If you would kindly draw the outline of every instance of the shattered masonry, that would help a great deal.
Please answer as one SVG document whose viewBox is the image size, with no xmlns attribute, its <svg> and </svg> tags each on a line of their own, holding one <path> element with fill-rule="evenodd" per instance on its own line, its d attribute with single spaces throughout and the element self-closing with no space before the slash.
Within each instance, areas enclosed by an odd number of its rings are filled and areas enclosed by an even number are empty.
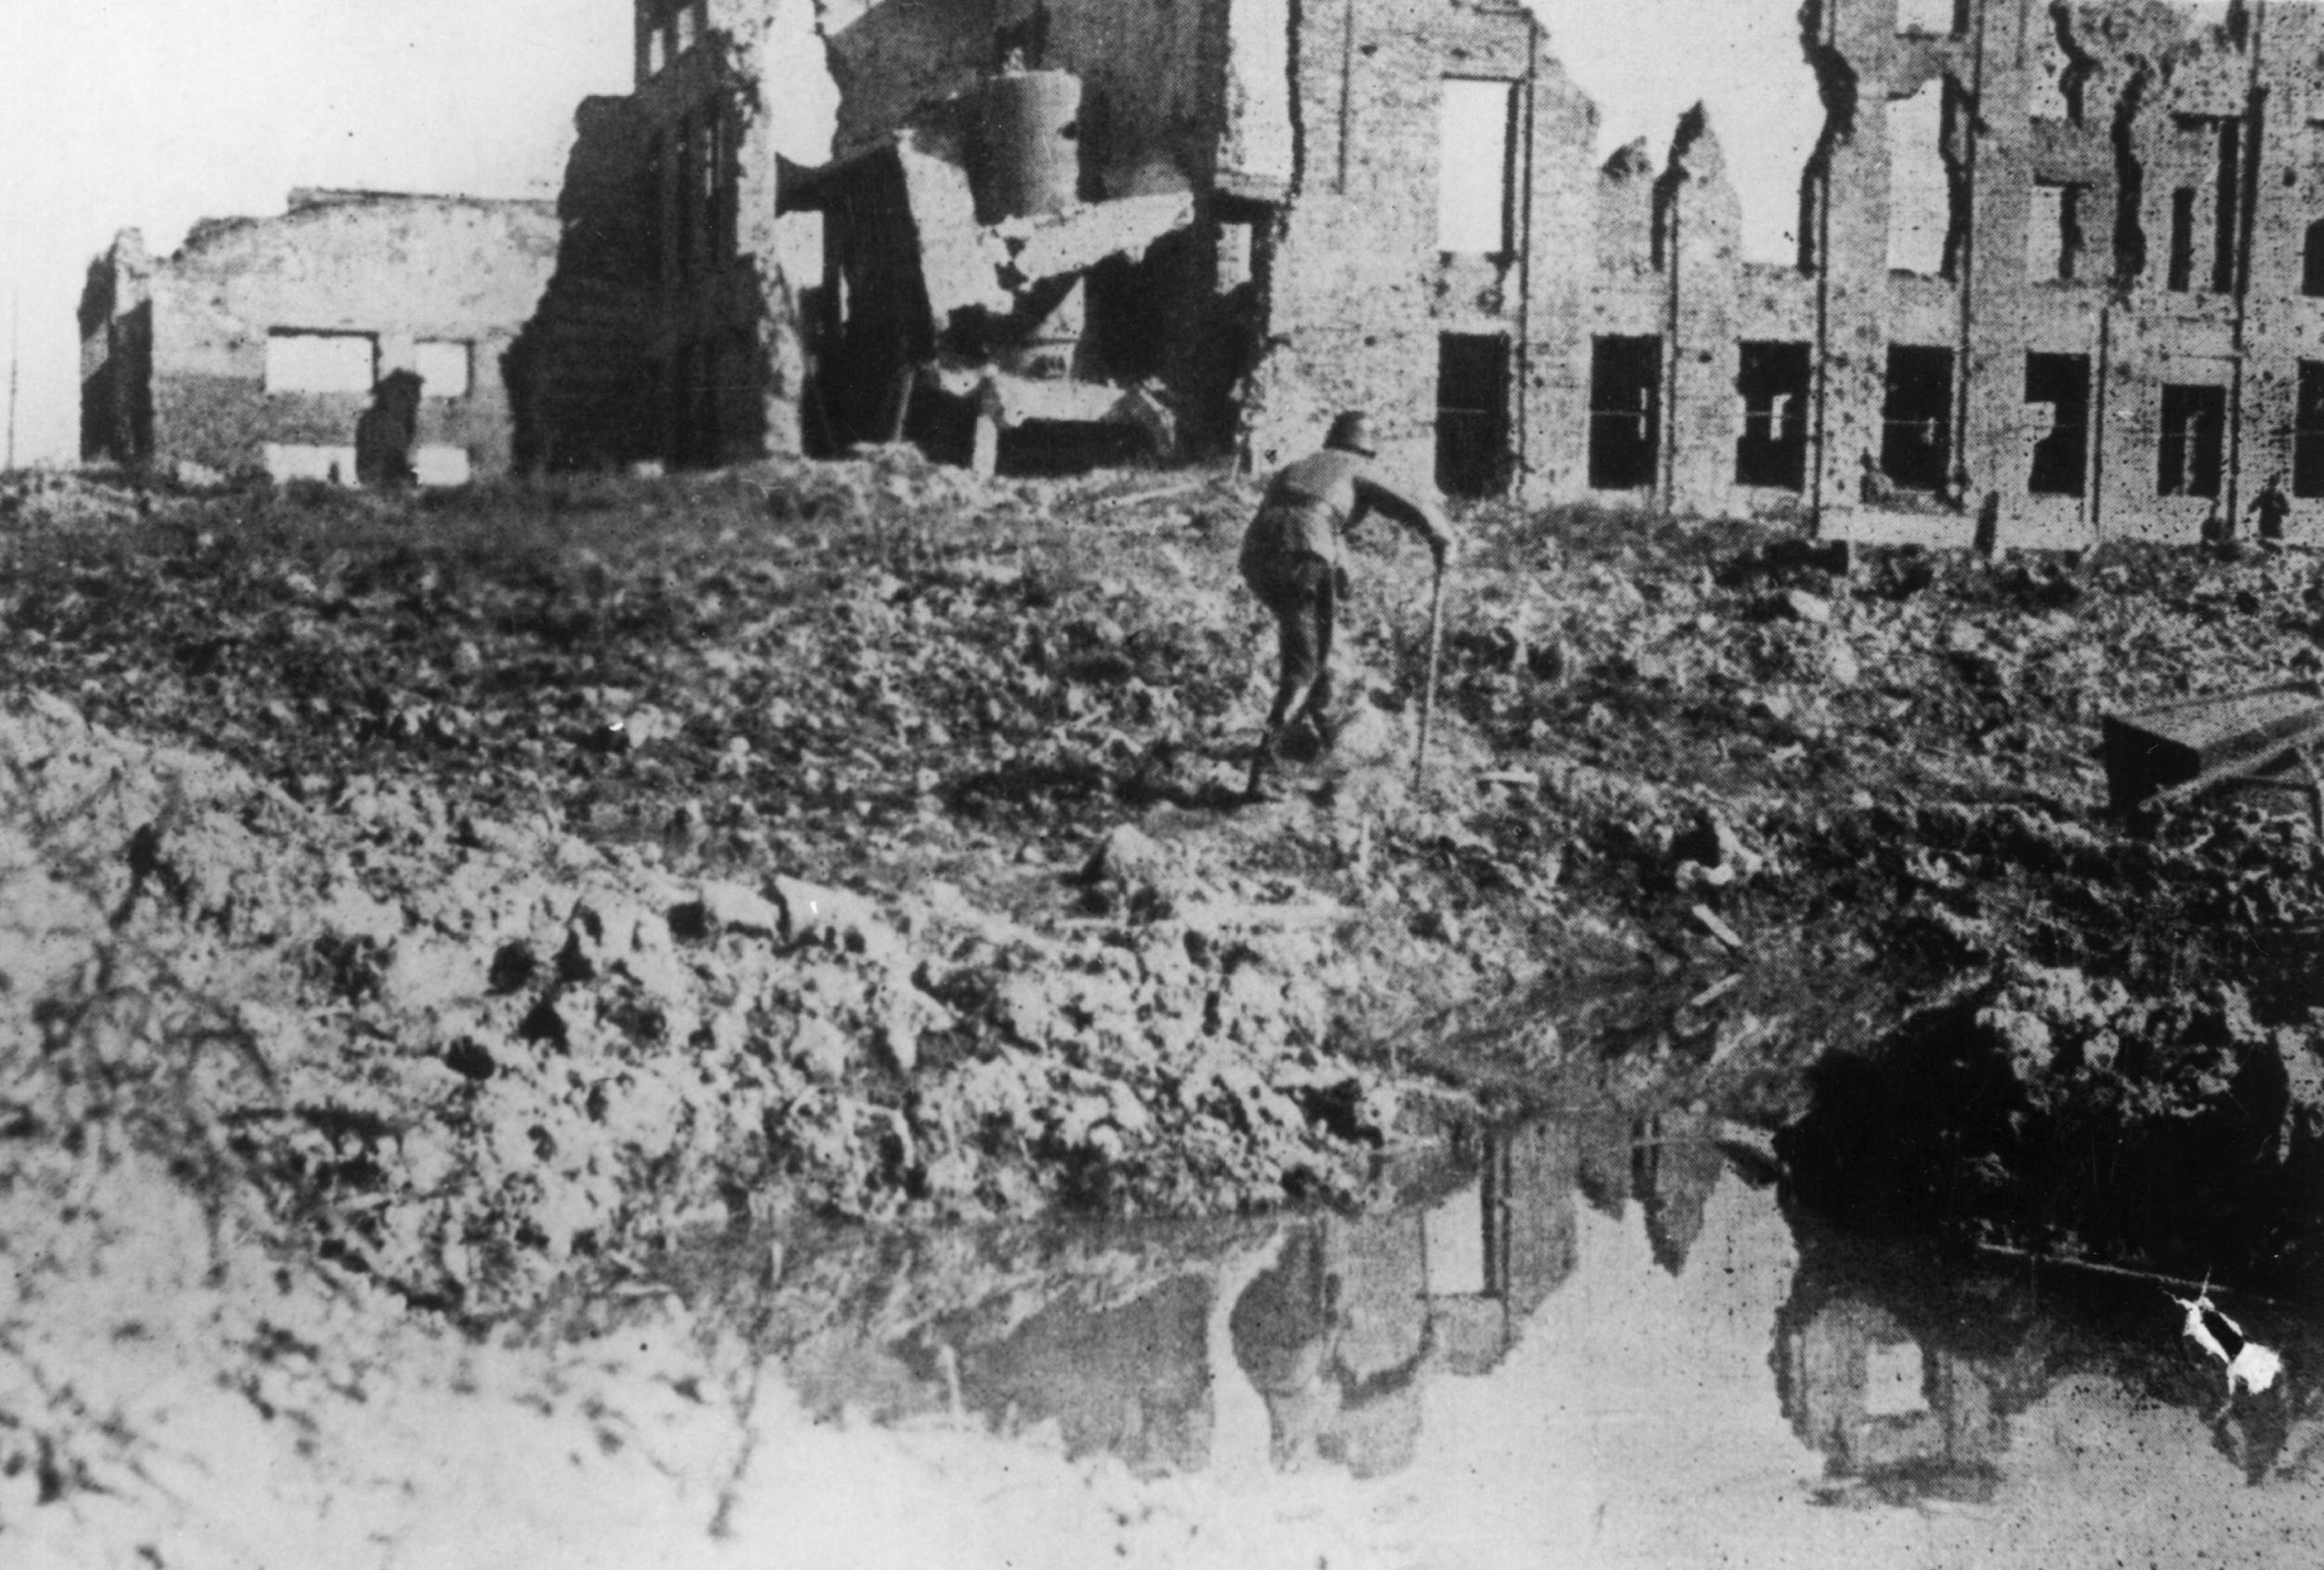
<svg viewBox="0 0 2324 1570">
<path fill-rule="evenodd" d="M 197 225 L 174 257 L 151 258 L 138 231 L 125 230 L 90 267 L 81 303 L 83 457 L 126 463 L 191 464 L 225 473 L 262 468 L 276 477 L 356 482 L 356 429 L 379 383 L 403 370 L 423 380 L 413 458 L 421 483 L 456 483 L 508 470 L 516 461 L 515 427 L 501 362 L 547 285 L 559 242 L 556 218 L 548 204 L 330 190 L 295 190 L 282 218 L 212 219 Z"/>
</svg>

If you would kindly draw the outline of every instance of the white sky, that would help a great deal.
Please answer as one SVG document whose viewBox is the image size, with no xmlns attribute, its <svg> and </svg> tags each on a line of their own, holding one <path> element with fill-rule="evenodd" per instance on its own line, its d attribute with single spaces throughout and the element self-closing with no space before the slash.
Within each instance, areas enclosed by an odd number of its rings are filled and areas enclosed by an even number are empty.
<svg viewBox="0 0 2324 1570">
<path fill-rule="evenodd" d="M 630 79 L 629 0 L 0 0 L 0 310 L 20 300 L 21 381 L 17 433 L 18 461 L 71 462 L 77 450 L 78 345 L 73 316 L 86 266 L 121 227 L 139 226 L 155 253 L 166 255 L 198 217 L 277 213 L 293 185 L 342 185 L 503 195 L 552 194 L 561 174 L 575 102 L 588 93 L 625 91 Z M 1643 134 L 1660 161 L 1681 111 L 1705 99 L 1743 195 L 1750 254 L 1785 257 L 1799 171 L 1821 117 L 1796 41 L 1796 0 L 1536 0 L 1554 53 L 1605 112 L 1602 154 Z"/>
</svg>

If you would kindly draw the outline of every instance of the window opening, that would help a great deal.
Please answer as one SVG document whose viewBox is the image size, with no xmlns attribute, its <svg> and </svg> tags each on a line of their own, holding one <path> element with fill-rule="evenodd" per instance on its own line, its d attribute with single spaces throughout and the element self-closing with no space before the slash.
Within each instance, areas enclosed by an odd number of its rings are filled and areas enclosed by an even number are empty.
<svg viewBox="0 0 2324 1570">
<path fill-rule="evenodd" d="M 2033 204 L 2028 226 L 2028 275 L 2035 279 L 2071 282 L 2076 278 L 2083 240 L 2080 215 L 2084 187 L 2069 184 L 2037 183 L 2033 189 Z"/>
<path fill-rule="evenodd" d="M 263 382 L 269 393 L 369 393 L 376 377 L 376 339 L 368 334 L 279 329 L 269 332 Z"/>
<path fill-rule="evenodd" d="M 1507 255 L 1512 248 L 1517 84 L 1508 80 L 1444 79 L 1439 107 L 1438 246 L 1446 253 Z"/>
<path fill-rule="evenodd" d="M 1946 347 L 1890 345 L 1887 353 L 1881 468 L 1898 489 L 1934 493 L 1944 488 L 1949 455 L 1953 351 Z"/>
<path fill-rule="evenodd" d="M 2040 434 L 2034 443 L 2027 482 L 2029 494 L 2081 496 L 2085 490 L 2086 436 L 2090 398 L 2088 356 L 2070 353 L 2029 353 L 2027 358 L 2025 399 Z"/>
<path fill-rule="evenodd" d="M 2307 226 L 2304 237 L 2302 292 L 2304 296 L 2312 297 L 2324 297 L 2324 218 L 2319 218 Z"/>
<path fill-rule="evenodd" d="M 2221 294 L 2234 290 L 2237 252 L 2237 232 L 2240 196 L 2240 121 L 2225 117 L 2217 122 L 2217 181 L 2214 198 L 2214 225 L 2212 289 Z"/>
<path fill-rule="evenodd" d="M 1799 490 L 1804 485 L 1806 452 L 1806 406 L 1810 377 L 1810 345 L 1794 341 L 1744 341 L 1739 347 L 1739 372 L 1736 384 L 1744 402 L 1744 427 L 1736 446 L 1735 480 L 1738 484 Z"/>
<path fill-rule="evenodd" d="M 2225 392 L 2223 387 L 2172 384 L 2161 389 L 2162 426 L 2159 449 L 2158 495 L 2217 497 L 2223 470 Z"/>
<path fill-rule="evenodd" d="M 2166 289 L 2182 292 L 2191 289 L 2195 192 L 2192 188 L 2178 188 L 2172 193 L 2171 238 L 2166 282 Z"/>
<path fill-rule="evenodd" d="M 2324 361 L 2299 362 L 2293 432 L 2292 494 L 2303 498 L 2324 497 Z"/>
<path fill-rule="evenodd" d="M 1591 392 L 1591 421 L 1588 457 L 1588 483 L 1595 490 L 1645 489 L 1654 483 L 1659 431 L 1661 343 L 1659 336 L 1600 336 L 1593 339 Z"/>
<path fill-rule="evenodd" d="M 434 399 L 459 399 L 470 393 L 471 347 L 466 340 L 419 340 L 415 345 L 414 369 L 423 379 L 422 396 Z"/>
<path fill-rule="evenodd" d="M 675 186 L 676 275 L 681 280 L 691 277 L 694 266 L 697 237 L 696 180 L 698 140 L 693 121 L 689 116 L 679 127 L 675 149 L 673 178 Z"/>
<path fill-rule="evenodd" d="M 1896 31 L 1898 34 L 1934 37 L 1949 37 L 1957 35 L 1960 27 L 1962 0 L 1898 0 L 1896 14 Z"/>
<path fill-rule="evenodd" d="M 1943 155 L 1945 110 L 1944 80 L 1934 77 L 1909 98 L 1890 101 L 1885 123 L 1891 180 L 1886 264 L 1892 270 L 1933 276 L 1943 272 L 1953 196 L 1952 181 Z"/>
<path fill-rule="evenodd" d="M 1510 341 L 1504 335 L 1441 335 L 1440 339 L 1436 419 L 1436 477 L 1439 487 L 1448 495 L 1472 497 L 1498 495 L 1506 489 L 1510 470 L 1509 430 Z"/>
</svg>

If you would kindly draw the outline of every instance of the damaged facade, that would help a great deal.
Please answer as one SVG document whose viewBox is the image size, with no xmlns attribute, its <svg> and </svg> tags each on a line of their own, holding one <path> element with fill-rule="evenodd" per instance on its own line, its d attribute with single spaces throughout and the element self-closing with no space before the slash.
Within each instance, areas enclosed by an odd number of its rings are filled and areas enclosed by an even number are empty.
<svg viewBox="0 0 2324 1570">
<path fill-rule="evenodd" d="M 593 110 L 607 153 L 575 156 L 566 242 L 634 230 L 598 284 L 596 336 L 543 315 L 544 352 L 577 369 L 541 378 L 551 402 L 588 368 L 645 412 L 618 453 L 553 408 L 540 421 L 549 454 L 699 461 L 910 438 L 956 461 L 1034 467 L 1058 452 L 1239 453 L 1261 469 L 1293 455 L 1339 407 L 1372 409 L 1393 457 L 1454 493 L 1788 516 L 1876 533 L 1886 515 L 1965 516 L 1996 492 L 2004 544 L 2071 544 L 2124 533 L 2192 539 L 2213 512 L 2231 520 L 2280 470 L 2296 535 L 2324 525 L 2324 20 L 2311 6 L 2042 5 L 2040 0 L 1807 0 L 1799 25 L 1827 121 L 1799 181 L 1800 254 L 1781 264 L 1749 261 L 1716 128 L 1699 108 L 1682 118 L 1668 148 L 1593 152 L 1599 116 L 1525 6 L 1486 0 L 824 0 L 806 26 L 799 0 L 638 0 L 639 91 Z M 831 161 L 810 170 L 774 155 L 762 121 L 812 47 L 840 93 Z M 785 223 L 822 218 L 823 282 L 794 292 L 775 258 Z"/>
<path fill-rule="evenodd" d="M 345 191 L 300 191 L 281 218 L 208 220 L 195 226 L 175 256 L 150 257 L 137 231 L 125 231 L 89 270 L 80 307 L 83 458 L 129 464 L 193 464 L 223 473 L 262 470 L 274 477 L 356 481 L 357 427 L 382 384 L 402 371 L 421 377 L 419 410 L 408 456 L 421 483 L 456 483 L 508 470 L 514 461 L 514 424 L 502 358 L 537 304 L 556 254 L 559 228 L 549 204 Z"/>
</svg>

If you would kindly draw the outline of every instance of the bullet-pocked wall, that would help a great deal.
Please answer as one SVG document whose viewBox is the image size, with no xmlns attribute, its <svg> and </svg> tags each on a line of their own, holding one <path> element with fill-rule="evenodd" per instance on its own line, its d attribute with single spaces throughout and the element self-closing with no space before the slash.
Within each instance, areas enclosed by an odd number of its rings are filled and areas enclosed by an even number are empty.
<svg viewBox="0 0 2324 1570">
<path fill-rule="evenodd" d="M 1809 209 L 1829 191 L 1818 324 L 1829 348 L 1817 405 L 1823 510 L 1839 515 L 1950 503 L 1963 540 L 1984 497 L 1997 501 L 2002 544 L 2067 547 L 2124 535 L 2191 542 L 2212 520 L 2249 530 L 2255 495 L 2280 472 L 2293 535 L 2324 536 L 2324 448 L 2312 443 L 2309 473 L 2296 473 L 2303 423 L 2324 410 L 2324 366 L 2317 366 L 2324 303 L 2308 297 L 2307 232 L 2324 212 L 2323 17 L 2307 5 L 2076 5 L 1962 0 L 1947 13 L 1882 0 L 1816 0 L 1806 13 L 1810 38 L 1828 40 L 1827 107 L 1853 99 L 1852 134 L 1831 149 L 1828 181 L 1809 172 Z M 1901 205 L 1934 191 L 1944 241 L 1916 265 L 1903 257 Z M 1934 89 L 1936 180 L 1897 160 L 1932 154 L 1891 128 Z M 1941 455 L 1939 486 L 1913 458 L 1924 445 Z M 1950 379 L 1948 407 L 1924 399 L 1932 379 Z"/>
<path fill-rule="evenodd" d="M 2324 534 L 2324 20 L 2311 5 L 2046 4 L 2044 0 L 1804 0 L 1796 20 L 1826 125 L 1798 178 L 1799 256 L 1784 265 L 1746 259 L 1722 125 L 1697 107 L 1659 137 L 1598 156 L 1599 111 L 1558 61 L 1558 36 L 1504 0 L 639 0 L 640 104 L 660 179 L 665 303 L 654 319 L 676 453 L 707 397 L 720 456 L 791 442 L 812 338 L 772 258 L 777 163 L 754 128 L 810 37 L 838 90 L 838 159 L 912 138 L 915 155 L 972 163 L 978 86 L 1011 61 L 1079 78 L 1076 194 L 1086 203 L 1187 191 L 1195 222 L 1139 281 L 1166 344 L 1153 373 L 1189 406 L 1224 409 L 1185 429 L 1231 432 L 1257 468 L 1287 459 L 1345 405 L 1370 408 L 1399 462 L 1459 492 L 1800 518 L 1831 532 L 1877 532 L 1893 521 L 1963 541 L 1989 495 L 2006 544 L 2074 545 L 2118 534 L 2190 539 L 2214 516 L 2240 522 L 2267 477 L 2281 472 L 2293 534 Z M 729 376 L 712 339 L 761 368 L 754 381 Z M 712 265 L 691 272 L 684 259 L 706 230 Z"/>
<path fill-rule="evenodd" d="M 537 302 L 553 263 L 558 226 L 549 204 L 353 191 L 293 191 L 288 213 L 276 218 L 209 220 L 196 226 L 174 257 L 148 263 L 133 234 L 125 234 L 97 269 L 119 281 L 105 302 L 94 287 L 84 298 L 85 454 L 127 462 L 187 460 L 228 472 L 262 468 L 278 476 L 354 479 L 355 426 L 381 376 L 405 370 L 424 378 L 415 448 L 423 482 L 449 482 L 507 471 L 512 460 L 513 425 L 501 359 Z"/>
</svg>

